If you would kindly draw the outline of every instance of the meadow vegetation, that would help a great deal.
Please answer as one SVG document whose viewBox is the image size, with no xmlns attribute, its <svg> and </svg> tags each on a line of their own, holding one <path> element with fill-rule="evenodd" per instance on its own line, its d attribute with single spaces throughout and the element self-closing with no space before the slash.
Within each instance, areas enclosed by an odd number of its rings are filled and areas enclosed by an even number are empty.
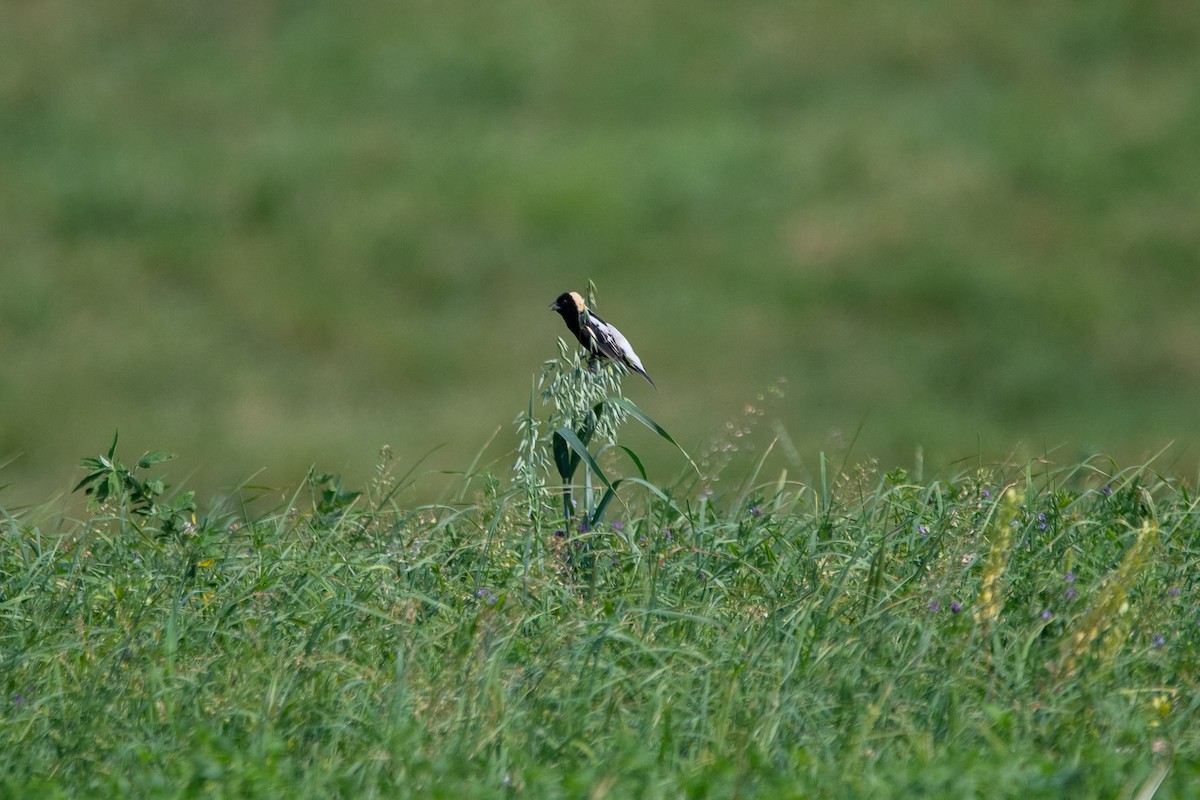
<svg viewBox="0 0 1200 800">
<path fill-rule="evenodd" d="M 1200 13 L 1191 2 L 951 3 L 474 2 L 245 3 L 0 3 L 0 793 L 0 797 L 954 797 L 1196 797 L 1199 793 L 1196 399 L 1200 394 L 1200 136 Z M 622 392 L 619 375 L 579 364 L 547 303 L 594 277 L 604 291 L 596 308 L 628 335 L 658 383 Z"/>
<path fill-rule="evenodd" d="M 619 377 L 564 357 L 549 363 L 519 419 L 516 468 L 470 467 L 438 503 L 409 502 L 413 470 L 383 450 L 373 479 L 357 489 L 316 471 L 282 501 L 248 485 L 231 501 L 209 502 L 164 483 L 165 455 L 152 452 L 128 463 L 118 443 L 84 461 L 78 489 L 91 501 L 78 517 L 49 506 L 0 515 L 0 795 L 14 797 L 1045 797 L 1194 797 L 1200 776 L 1197 718 L 1200 632 L 1195 581 L 1200 520 L 1192 488 L 1148 465 L 1124 468 L 1099 457 L 1079 464 L 978 464 L 945 478 L 919 478 L 869 462 L 795 474 L 778 439 L 754 434 L 759 404 L 695 458 L 645 459 L 619 439 L 633 425 L 669 435 L 619 392 Z"/>
</svg>

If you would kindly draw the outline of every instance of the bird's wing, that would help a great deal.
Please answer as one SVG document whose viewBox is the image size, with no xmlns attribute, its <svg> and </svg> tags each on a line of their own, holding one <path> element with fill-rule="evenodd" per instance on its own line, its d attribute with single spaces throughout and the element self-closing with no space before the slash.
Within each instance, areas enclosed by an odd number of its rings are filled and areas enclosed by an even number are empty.
<svg viewBox="0 0 1200 800">
<path fill-rule="evenodd" d="M 605 322 L 594 314 L 589 312 L 584 321 L 586 330 L 596 350 L 599 354 L 618 361 L 622 360 L 623 356 L 617 336 L 621 336 L 614 327 Z"/>
<path fill-rule="evenodd" d="M 589 327 L 593 332 L 593 337 L 600 352 L 604 355 L 612 359 L 629 365 L 644 373 L 644 369 L 640 360 L 626 338 L 613 326 L 591 313 L 589 321 Z"/>
</svg>

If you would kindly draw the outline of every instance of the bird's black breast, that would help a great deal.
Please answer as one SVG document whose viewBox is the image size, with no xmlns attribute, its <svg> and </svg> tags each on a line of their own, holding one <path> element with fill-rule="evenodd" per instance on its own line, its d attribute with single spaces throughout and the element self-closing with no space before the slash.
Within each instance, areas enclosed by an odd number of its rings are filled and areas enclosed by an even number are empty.
<svg viewBox="0 0 1200 800">
<path fill-rule="evenodd" d="M 576 309 L 568 296 L 564 295 L 566 299 L 566 305 L 562 303 L 563 298 L 560 298 L 560 302 L 556 305 L 556 310 L 563 319 L 566 325 L 573 335 L 582 343 L 586 345 L 585 336 L 581 327 L 580 320 L 580 315 Z"/>
</svg>

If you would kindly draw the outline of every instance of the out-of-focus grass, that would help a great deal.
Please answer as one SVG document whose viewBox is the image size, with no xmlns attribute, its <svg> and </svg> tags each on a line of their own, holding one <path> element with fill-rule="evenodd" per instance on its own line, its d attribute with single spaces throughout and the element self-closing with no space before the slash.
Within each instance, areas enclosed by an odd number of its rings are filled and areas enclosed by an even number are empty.
<svg viewBox="0 0 1200 800">
<path fill-rule="evenodd" d="M 919 445 L 932 462 L 1060 445 L 1136 458 L 1172 439 L 1194 446 L 1194 405 L 1200 389 L 1200 315 L 1194 314 L 1200 246 L 1200 13 L 1192 3 L 988 4 L 689 4 L 665 1 L 554 6 L 532 3 L 359 3 L 351 10 L 289 4 L 10 4 L 0 11 L 0 445 L 7 502 L 24 502 L 66 487 L 77 446 L 121 429 L 124 441 L 185 452 L 197 487 L 228 486 L 266 466 L 265 482 L 289 484 L 314 460 L 358 474 L 385 441 L 408 460 L 449 441 L 432 462 L 457 467 L 502 421 L 492 410 L 517 407 L 560 327 L 544 306 L 560 291 L 597 279 L 603 312 L 631 337 L 662 389 L 645 401 L 686 442 L 700 441 L 759 388 L 784 375 L 790 389 L 780 411 L 802 453 L 847 446 L 857 429 L 860 451 L 907 464 Z"/>
</svg>

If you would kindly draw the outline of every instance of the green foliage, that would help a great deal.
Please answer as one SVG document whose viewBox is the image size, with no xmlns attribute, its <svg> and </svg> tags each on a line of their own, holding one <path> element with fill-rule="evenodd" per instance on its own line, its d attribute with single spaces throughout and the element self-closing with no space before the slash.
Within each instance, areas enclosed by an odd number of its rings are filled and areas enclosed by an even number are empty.
<svg viewBox="0 0 1200 800">
<path fill-rule="evenodd" d="M 532 395 L 527 413 L 517 418 L 518 433 L 522 440 L 514 467 L 516 482 L 524 488 L 526 497 L 536 498 L 538 489 L 549 485 L 549 464 L 553 463 L 562 502 L 563 526 L 568 527 L 576 515 L 584 529 L 593 528 L 600 523 L 607 508 L 615 497 L 623 479 L 610 479 L 595 457 L 608 448 L 618 448 L 628 456 L 640 474 L 641 482 L 653 491 L 659 491 L 646 482 L 646 472 L 637 453 L 617 442 L 617 432 L 623 422 L 632 418 L 678 449 L 695 469 L 695 464 L 665 429 L 621 393 L 621 378 L 626 372 L 622 366 L 606 360 L 591 363 L 585 370 L 578 353 L 569 353 L 569 346 L 559 338 L 559 359 L 546 361 L 536 384 L 541 387 L 543 404 L 553 408 L 546 426 L 551 431 L 548 444 L 539 438 L 540 422 L 536 419 Z M 577 515 L 574 488 L 575 476 L 581 464 L 585 466 L 584 506 Z M 603 495 L 597 502 L 592 489 L 593 476 L 606 487 Z M 595 454 L 588 448 L 598 433 L 603 443 Z M 588 304 L 594 304 L 594 286 L 589 282 Z"/>
<path fill-rule="evenodd" d="M 173 455 L 155 451 L 145 453 L 132 468 L 128 468 L 115 458 L 118 436 L 115 432 L 111 445 L 106 454 L 95 457 L 85 457 L 80 464 L 88 472 L 73 490 L 84 489 L 91 509 L 110 504 L 125 508 L 143 519 L 144 523 L 162 535 L 181 534 L 189 525 L 189 517 L 196 509 L 193 492 L 183 493 L 170 502 L 160 501 L 169 488 L 161 478 L 138 479 L 137 473 L 154 465 L 174 459 Z"/>
<path fill-rule="evenodd" d="M 1200 515 L 1191 487 L 1143 467 L 1123 470 L 1097 461 L 1057 468 L 1044 463 L 976 470 L 925 482 L 866 464 L 808 480 L 778 475 L 767 447 L 752 470 L 727 473 L 728 490 L 697 493 L 693 479 L 652 491 L 640 468 L 614 519 L 569 537 L 539 527 L 526 495 L 485 474 L 464 476 L 464 501 L 416 507 L 397 503 L 387 454 L 372 485 L 360 493 L 319 472 L 276 508 L 214 507 L 188 536 L 140 536 L 155 515 L 125 512 L 163 502 L 141 473 L 160 459 L 154 453 L 125 469 L 113 448 L 84 464 L 93 502 L 80 520 L 40 510 L 0 516 L 0 793 L 6 796 L 289 796 L 997 797 L 1187 796 L 1200 774 L 1196 711 L 1200 653 L 1193 574 Z"/>
<path fill-rule="evenodd" d="M 311 469 L 306 478 L 306 485 L 313 498 L 313 510 L 318 519 L 323 523 L 333 523 L 343 518 L 364 493 L 360 491 L 344 490 L 341 477 L 326 473 L 319 473 Z"/>
</svg>

